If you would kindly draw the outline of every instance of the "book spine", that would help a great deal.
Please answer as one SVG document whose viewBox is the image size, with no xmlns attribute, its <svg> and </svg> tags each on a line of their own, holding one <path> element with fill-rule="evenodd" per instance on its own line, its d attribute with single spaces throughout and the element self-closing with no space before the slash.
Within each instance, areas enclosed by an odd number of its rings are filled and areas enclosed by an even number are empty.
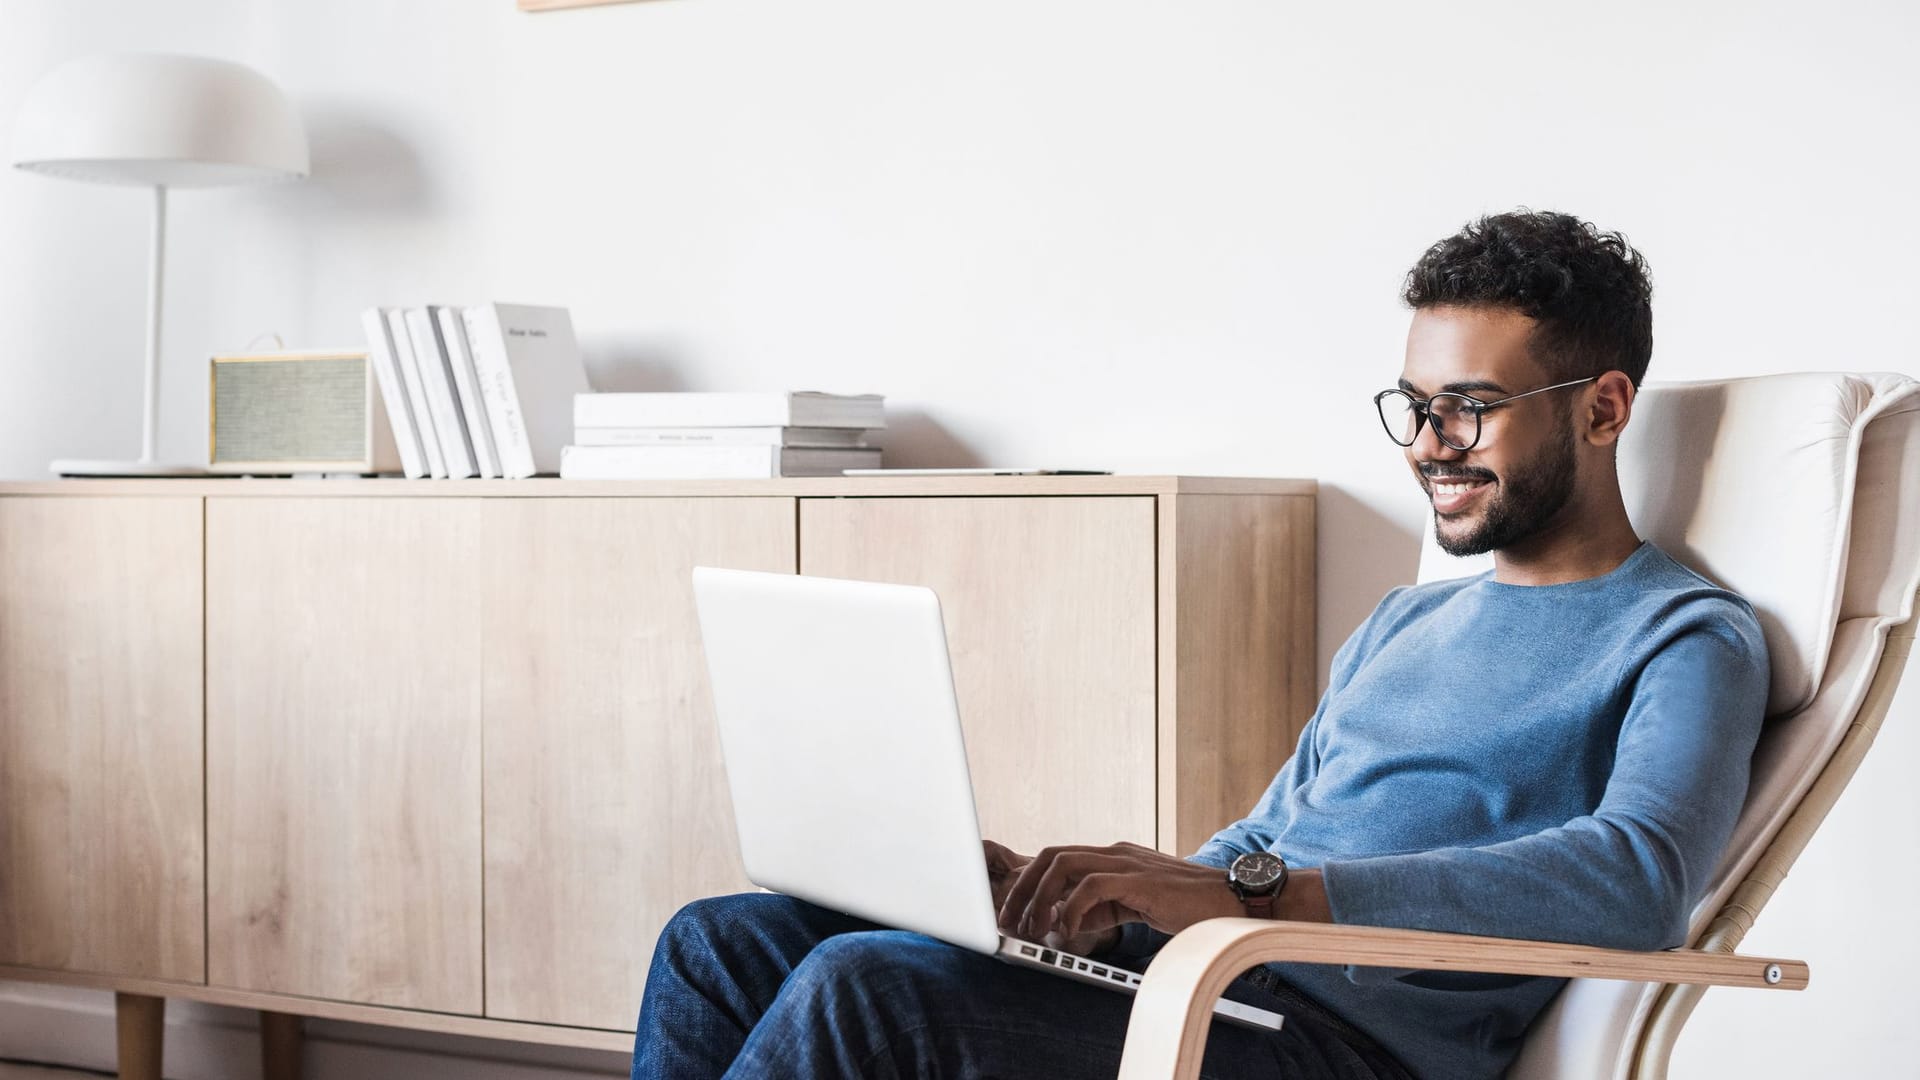
<svg viewBox="0 0 1920 1080">
<path fill-rule="evenodd" d="M 417 358 L 414 352 L 402 309 L 390 309 L 384 313 L 409 400 L 414 405 L 412 414 L 419 429 L 422 450 L 430 476 L 445 479 L 448 474 Z"/>
<path fill-rule="evenodd" d="M 823 476 L 838 476 L 847 468 L 861 469 L 879 467 L 882 453 L 879 449 L 801 449 L 789 448 L 779 451 L 776 475 L 784 477 Z"/>
<path fill-rule="evenodd" d="M 659 427 L 795 427 L 789 403 L 777 395 L 618 393 L 592 393 L 577 395 L 574 402 L 574 426 L 578 428 Z"/>
<path fill-rule="evenodd" d="M 488 415 L 480 394 L 468 340 L 458 309 L 445 306 L 432 306 L 428 309 L 447 352 L 462 414 L 465 419 L 479 474 L 483 478 L 497 478 L 502 477 Z"/>
<path fill-rule="evenodd" d="M 659 428 L 604 428 L 588 427 L 575 429 L 574 445 L 585 446 L 694 445 L 759 445 L 822 448 L 866 448 L 865 432 L 860 429 L 842 429 L 755 427 Z"/>
<path fill-rule="evenodd" d="M 536 466 L 521 410 L 513 373 L 505 351 L 505 343 L 497 312 L 491 305 L 462 308 L 461 316 L 467 335 L 481 397 L 487 412 L 503 476 L 511 480 L 536 476 Z"/>
<path fill-rule="evenodd" d="M 395 357 L 390 332 L 383 312 L 378 307 L 366 309 L 362 314 L 362 324 L 392 435 L 405 477 L 416 479 L 427 476 L 428 472 L 411 411 L 411 403 L 406 395 Z"/>
<path fill-rule="evenodd" d="M 472 478 L 476 473 L 472 451 L 452 388 L 450 368 L 438 331 L 424 307 L 405 310 L 404 318 L 421 372 L 449 477 L 455 479 Z"/>
<path fill-rule="evenodd" d="M 575 427 L 725 427 L 766 426 L 853 429 L 880 429 L 885 427 L 883 399 L 877 396 L 851 397 L 819 394 L 757 393 L 604 393 L 580 395 L 574 402 Z"/>
<path fill-rule="evenodd" d="M 778 476 L 780 452 L 778 447 L 758 446 L 702 447 L 589 447 L 570 445 L 561 450 L 560 476 L 572 479 L 652 479 L 697 478 L 731 479 L 766 478 Z"/>
</svg>

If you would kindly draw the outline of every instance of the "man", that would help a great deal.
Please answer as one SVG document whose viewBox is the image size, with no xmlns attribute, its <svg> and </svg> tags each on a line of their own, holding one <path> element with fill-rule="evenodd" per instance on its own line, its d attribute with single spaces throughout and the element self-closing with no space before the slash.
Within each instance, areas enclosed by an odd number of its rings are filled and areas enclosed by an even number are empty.
<svg viewBox="0 0 1920 1080">
<path fill-rule="evenodd" d="M 1484 218 L 1430 248 L 1409 274 L 1403 296 L 1414 312 L 1399 384 L 1375 397 L 1381 420 L 1430 502 L 1440 544 L 1454 554 L 1494 553 L 1490 575 L 1394 590 L 1336 654 L 1327 691 L 1290 759 L 1253 811 L 1185 860 L 1134 846 L 1048 848 L 1031 858 L 986 845 L 1003 930 L 1138 969 L 1174 932 L 1209 917 L 1243 915 L 1427 929 L 1646 950 L 1678 945 L 1742 805 L 1769 682 L 1764 644 L 1751 608 L 1639 540 L 1625 514 L 1614 459 L 1652 350 L 1650 290 L 1642 258 L 1621 238 L 1563 214 L 1520 212 Z M 692 903 L 667 926 L 655 956 L 639 1022 L 633 1076 L 1113 1076 L 1130 1000 L 773 895 L 752 895 Z M 1532 1019 L 1561 986 L 1553 979 L 1276 964 L 1249 971 L 1227 995 L 1287 1015 L 1279 1034 L 1213 1025 L 1203 1072 L 1214 1077 L 1482 1079 L 1502 1074 Z"/>
</svg>

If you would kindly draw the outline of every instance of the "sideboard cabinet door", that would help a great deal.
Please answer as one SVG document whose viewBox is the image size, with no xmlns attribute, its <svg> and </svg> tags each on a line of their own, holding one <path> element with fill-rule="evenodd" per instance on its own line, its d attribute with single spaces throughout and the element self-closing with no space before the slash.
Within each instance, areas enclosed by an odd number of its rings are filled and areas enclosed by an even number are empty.
<svg viewBox="0 0 1920 1080">
<path fill-rule="evenodd" d="M 941 602 L 983 835 L 1027 853 L 1047 844 L 1134 842 L 1152 847 L 1156 840 L 1155 499 L 1147 496 L 802 499 L 801 566 L 804 574 L 931 586 Z"/>
<path fill-rule="evenodd" d="M 201 501 L 193 497 L 0 497 L 0 964 L 191 982 L 204 980 L 201 724 Z"/>
<path fill-rule="evenodd" d="M 691 590 L 691 569 L 703 565 L 792 573 L 795 568 L 795 505 L 791 498 L 531 498 L 487 500 L 484 525 L 485 899 L 487 1016 L 503 1019 L 632 1030 L 657 933 L 674 911 L 696 897 L 749 889 L 739 858 Z"/>
<path fill-rule="evenodd" d="M 217 986 L 454 1013 L 479 1014 L 482 1006 L 481 905 L 481 507 L 475 498 L 217 497 L 207 499 L 207 735 L 209 976 Z"/>
</svg>

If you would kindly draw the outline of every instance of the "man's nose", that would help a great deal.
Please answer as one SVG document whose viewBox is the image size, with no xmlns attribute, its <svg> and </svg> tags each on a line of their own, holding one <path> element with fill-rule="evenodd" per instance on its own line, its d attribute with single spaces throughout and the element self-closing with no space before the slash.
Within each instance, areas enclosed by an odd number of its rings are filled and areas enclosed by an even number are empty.
<svg viewBox="0 0 1920 1080">
<path fill-rule="evenodd" d="M 1464 455 L 1465 451 L 1456 450 L 1448 445 L 1438 437 L 1435 425 L 1430 417 L 1421 426 L 1409 451 L 1421 463 L 1432 461 L 1455 461 Z"/>
</svg>

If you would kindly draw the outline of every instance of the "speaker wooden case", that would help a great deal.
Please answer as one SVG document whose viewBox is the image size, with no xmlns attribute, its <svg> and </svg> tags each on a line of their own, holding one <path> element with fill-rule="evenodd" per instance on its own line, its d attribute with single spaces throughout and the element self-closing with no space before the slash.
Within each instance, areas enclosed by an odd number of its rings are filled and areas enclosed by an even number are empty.
<svg viewBox="0 0 1920 1080">
<path fill-rule="evenodd" d="M 366 352 L 336 350 L 269 353 L 211 357 L 209 471 L 220 474 L 401 473 L 399 457 L 372 368 Z"/>
</svg>

